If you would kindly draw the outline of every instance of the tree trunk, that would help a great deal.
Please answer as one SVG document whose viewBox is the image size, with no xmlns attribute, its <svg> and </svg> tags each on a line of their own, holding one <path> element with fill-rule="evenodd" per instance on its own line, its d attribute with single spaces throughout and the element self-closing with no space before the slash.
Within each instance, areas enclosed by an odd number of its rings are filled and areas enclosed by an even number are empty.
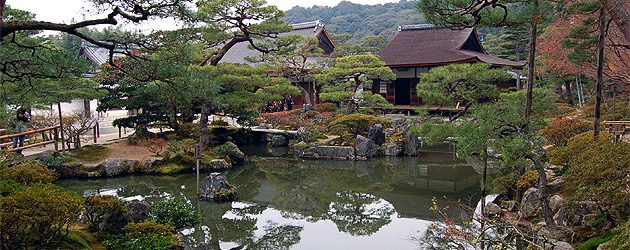
<svg viewBox="0 0 630 250">
<path fill-rule="evenodd" d="M 565 91 L 565 98 L 566 98 L 569 105 L 573 105 L 574 104 L 573 101 L 571 86 L 571 84 L 572 80 L 566 80 L 564 81 Z"/>
<path fill-rule="evenodd" d="M 619 28 L 627 41 L 630 43 L 630 1 L 626 0 L 600 0 L 600 2 L 605 9 L 609 13 L 613 20 Z"/>
<path fill-rule="evenodd" d="M 549 206 L 547 186 L 547 178 L 544 165 L 544 162 L 539 162 L 537 168 L 539 176 L 539 183 L 540 199 L 542 207 L 544 220 L 548 228 L 552 231 L 556 230 L 557 226 L 553 218 L 553 214 Z"/>
<path fill-rule="evenodd" d="M 201 110 L 200 119 L 199 123 L 200 133 L 199 143 L 201 148 L 201 152 L 203 152 L 208 144 L 209 144 L 209 138 L 208 121 L 208 117 L 210 114 L 210 105 L 207 101 L 203 101 L 202 107 Z"/>
<path fill-rule="evenodd" d="M 526 93 L 526 102 L 525 117 L 529 118 L 531 111 L 532 101 L 533 97 L 532 96 L 534 76 L 535 56 L 537 33 L 537 18 L 539 14 L 538 9 L 538 0 L 534 0 L 533 4 L 534 12 L 530 33 L 530 44 L 528 60 L 528 69 Z"/>
<path fill-rule="evenodd" d="M 169 105 L 169 113 L 168 111 L 169 117 L 169 126 L 176 131 L 179 131 L 179 124 L 176 118 L 177 118 L 177 112 L 175 104 L 171 102 Z"/>
<path fill-rule="evenodd" d="M 605 27 L 605 11 L 602 7 L 600 10 L 599 23 L 599 31 L 598 54 L 597 70 L 596 91 L 596 102 L 595 104 L 593 132 L 594 137 L 598 136 L 600 127 L 601 109 L 602 96 L 603 86 L 603 77 L 604 49 Z"/>
<path fill-rule="evenodd" d="M 301 90 L 304 97 L 305 100 L 306 98 L 306 104 L 312 106 L 312 104 L 310 96 L 308 92 L 305 88 L 302 87 L 300 83 L 296 83 L 296 86 Z"/>
</svg>

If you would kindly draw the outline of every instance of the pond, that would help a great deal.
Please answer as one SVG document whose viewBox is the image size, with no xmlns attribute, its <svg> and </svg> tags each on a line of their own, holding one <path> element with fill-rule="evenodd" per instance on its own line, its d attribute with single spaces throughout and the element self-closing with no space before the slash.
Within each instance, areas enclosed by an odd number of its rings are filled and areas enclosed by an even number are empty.
<svg viewBox="0 0 630 250">
<path fill-rule="evenodd" d="M 200 225 L 183 231 L 192 243 L 206 242 L 214 249 L 230 249 L 240 247 L 245 249 L 416 249 L 417 245 L 411 238 L 420 234 L 434 221 L 440 221 L 440 217 L 430 209 L 433 197 L 437 198 L 440 206 L 450 206 L 449 212 L 456 216 L 461 214 L 457 201 L 474 205 L 479 199 L 481 176 L 464 161 L 455 159 L 453 154 L 435 153 L 426 153 L 419 157 L 405 157 L 377 158 L 369 161 L 313 160 L 294 159 L 286 154 L 286 149 L 268 149 L 263 146 L 243 146 L 241 150 L 255 160 L 236 167 L 226 173 L 228 180 L 238 188 L 239 199 L 234 202 L 221 204 L 196 200 L 196 177 L 193 173 L 174 176 L 131 176 L 93 180 L 59 180 L 57 184 L 83 195 L 96 194 L 110 194 L 129 200 L 138 199 L 152 202 L 169 197 L 178 197 L 191 202 L 203 217 Z"/>
</svg>

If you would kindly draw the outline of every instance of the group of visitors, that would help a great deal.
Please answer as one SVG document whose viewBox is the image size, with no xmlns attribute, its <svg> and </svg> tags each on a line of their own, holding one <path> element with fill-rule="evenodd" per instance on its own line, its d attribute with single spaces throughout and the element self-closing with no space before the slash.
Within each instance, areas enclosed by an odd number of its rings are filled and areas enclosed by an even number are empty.
<svg viewBox="0 0 630 250">
<path fill-rule="evenodd" d="M 291 95 L 287 96 L 289 97 L 283 99 L 279 101 L 268 102 L 265 107 L 264 112 L 265 113 L 270 113 L 284 111 L 291 111 L 293 108 L 293 100 Z"/>
</svg>

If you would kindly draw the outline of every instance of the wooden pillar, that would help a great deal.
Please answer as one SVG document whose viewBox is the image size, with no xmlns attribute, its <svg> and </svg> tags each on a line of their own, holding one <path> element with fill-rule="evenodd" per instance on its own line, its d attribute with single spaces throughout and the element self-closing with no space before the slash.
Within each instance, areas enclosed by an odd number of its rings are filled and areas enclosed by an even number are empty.
<svg viewBox="0 0 630 250">
<path fill-rule="evenodd" d="M 58 151 L 58 138 L 59 140 L 58 134 L 58 130 L 56 127 L 54 130 L 54 137 L 55 151 Z"/>
<path fill-rule="evenodd" d="M 61 107 L 61 103 L 59 102 L 58 101 L 58 105 L 59 123 L 60 121 L 59 128 L 60 133 L 62 148 L 62 152 L 66 151 L 65 150 L 65 142 L 63 128 L 63 120 Z"/>
</svg>

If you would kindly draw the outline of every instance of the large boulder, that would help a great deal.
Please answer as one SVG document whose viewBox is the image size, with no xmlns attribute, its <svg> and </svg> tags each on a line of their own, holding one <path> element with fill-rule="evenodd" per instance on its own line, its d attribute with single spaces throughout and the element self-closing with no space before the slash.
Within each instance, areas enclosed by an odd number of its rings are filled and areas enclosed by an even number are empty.
<svg viewBox="0 0 630 250">
<path fill-rule="evenodd" d="M 319 157 L 321 158 L 344 159 L 354 159 L 355 157 L 355 152 L 354 147 L 344 146 L 318 146 L 315 150 Z"/>
<path fill-rule="evenodd" d="M 223 144 L 226 145 L 232 148 L 232 150 L 227 153 L 228 156 L 232 162 L 232 163 L 237 164 L 243 163 L 246 157 L 244 153 L 239 149 L 237 145 L 232 142 L 229 141 Z"/>
<path fill-rule="evenodd" d="M 273 135 L 271 139 L 271 147 L 280 147 L 287 146 L 288 144 L 288 140 L 285 136 L 281 135 Z"/>
<path fill-rule="evenodd" d="M 540 191 L 536 188 L 529 188 L 524 194 L 522 199 L 521 206 L 518 213 L 520 217 L 526 219 L 534 217 L 539 211 L 541 207 L 540 196 Z"/>
<path fill-rule="evenodd" d="M 212 159 L 207 165 L 207 166 L 202 167 L 201 170 L 208 171 L 220 171 L 229 169 L 233 166 L 224 159 Z"/>
<path fill-rule="evenodd" d="M 154 171 L 156 169 L 164 164 L 164 159 L 161 157 L 148 156 L 141 163 L 139 171 L 143 173 L 150 173 Z"/>
<path fill-rule="evenodd" d="M 488 202 L 484 207 L 484 214 L 490 217 L 493 217 L 500 214 L 502 211 L 501 207 L 498 205 L 492 202 Z"/>
<path fill-rule="evenodd" d="M 405 155 L 411 156 L 415 156 L 419 155 L 419 141 L 418 136 L 407 133 L 404 138 L 403 145 L 403 150 Z"/>
<path fill-rule="evenodd" d="M 553 213 L 557 212 L 563 204 L 563 198 L 559 195 L 554 195 L 550 198 L 549 202 L 549 206 L 552 212 Z"/>
<path fill-rule="evenodd" d="M 199 198 L 202 200 L 215 201 L 221 202 L 226 201 L 234 201 L 237 197 L 237 191 L 235 186 L 228 183 L 226 177 L 218 173 L 211 173 L 202 183 L 200 190 Z"/>
<path fill-rule="evenodd" d="M 129 160 L 118 158 L 109 158 L 104 161 L 103 166 L 106 176 L 113 177 L 111 176 L 116 176 L 128 173 L 134 172 L 136 168 L 140 165 L 139 161 L 135 160 Z"/>
<path fill-rule="evenodd" d="M 380 124 L 376 124 L 370 128 L 368 134 L 368 138 L 372 140 L 373 140 L 376 145 L 381 146 L 385 141 L 385 134 L 383 130 L 383 126 Z"/>
<path fill-rule="evenodd" d="M 583 220 L 585 216 L 589 214 L 598 213 L 597 206 L 595 202 L 590 202 L 584 201 L 579 203 L 569 204 L 561 207 L 558 211 L 554 216 L 554 218 L 559 226 L 578 226 L 582 225 Z"/>
<path fill-rule="evenodd" d="M 553 248 L 553 250 L 574 250 L 574 248 L 568 242 L 560 241 L 554 244 L 556 245 Z"/>
<path fill-rule="evenodd" d="M 387 143 L 383 143 L 380 147 L 380 151 L 382 155 L 389 156 L 398 156 L 402 154 L 403 150 L 403 148 L 401 144 L 400 143 L 392 142 L 385 142 Z"/>
<path fill-rule="evenodd" d="M 373 157 L 376 155 L 377 149 L 375 142 L 371 139 L 364 137 L 360 135 L 357 135 L 356 140 L 356 145 L 357 153 L 356 151 L 357 156 L 366 157 Z"/>
<path fill-rule="evenodd" d="M 133 200 L 125 203 L 124 205 L 128 210 L 127 214 L 128 214 L 132 221 L 136 223 L 144 221 L 148 219 L 151 211 L 151 207 L 150 206 L 147 202 L 138 200 Z"/>
<path fill-rule="evenodd" d="M 556 193 L 560 191 L 564 185 L 565 184 L 565 180 L 564 177 L 560 176 L 559 176 L 549 183 L 547 184 L 548 192 L 551 193 Z"/>
</svg>

